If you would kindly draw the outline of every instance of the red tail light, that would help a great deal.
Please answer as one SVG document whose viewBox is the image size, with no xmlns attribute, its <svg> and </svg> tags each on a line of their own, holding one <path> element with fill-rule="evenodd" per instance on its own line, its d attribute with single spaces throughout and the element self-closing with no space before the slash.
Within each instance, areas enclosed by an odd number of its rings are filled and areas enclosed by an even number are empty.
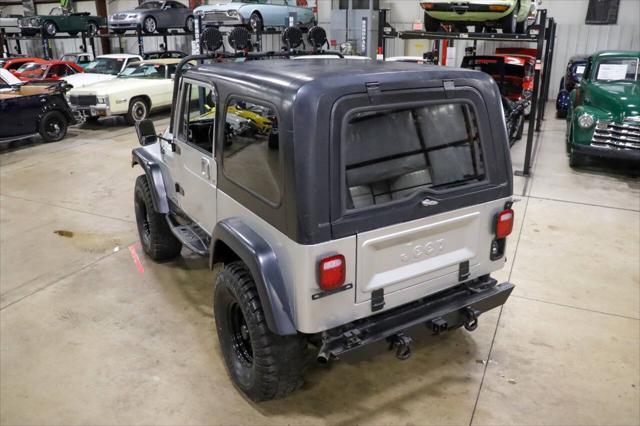
<svg viewBox="0 0 640 426">
<path fill-rule="evenodd" d="M 498 214 L 496 220 L 495 230 L 496 238 L 499 239 L 507 237 L 512 232 L 514 219 L 514 212 L 511 208 L 507 208 Z"/>
<path fill-rule="evenodd" d="M 319 265 L 319 285 L 322 290 L 329 291 L 340 287 L 345 283 L 346 267 L 345 257 L 342 255 L 334 255 L 332 256 L 326 257 L 320 260 Z"/>
</svg>

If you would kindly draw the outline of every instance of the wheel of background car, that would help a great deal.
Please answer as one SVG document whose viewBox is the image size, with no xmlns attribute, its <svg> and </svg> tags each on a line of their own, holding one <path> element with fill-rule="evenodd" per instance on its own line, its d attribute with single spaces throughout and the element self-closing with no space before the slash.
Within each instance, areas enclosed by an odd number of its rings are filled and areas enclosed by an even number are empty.
<svg viewBox="0 0 640 426">
<path fill-rule="evenodd" d="M 97 24 L 93 21 L 90 21 L 87 25 L 87 32 L 88 36 L 92 37 L 96 35 L 98 32 L 98 28 Z"/>
<path fill-rule="evenodd" d="M 193 16 L 189 16 L 186 20 L 184 30 L 188 33 L 192 33 L 194 30 L 194 20 Z"/>
<path fill-rule="evenodd" d="M 250 33 L 243 27 L 236 27 L 229 32 L 228 37 L 228 41 L 231 47 L 236 50 L 244 50 L 250 47 L 250 43 L 251 39 Z"/>
<path fill-rule="evenodd" d="M 507 34 L 511 34 L 516 32 L 517 22 L 517 14 L 520 6 L 518 2 L 514 8 L 511 13 L 504 17 L 500 21 L 500 26 L 503 33 Z"/>
<path fill-rule="evenodd" d="M 326 32 L 322 27 L 314 26 L 308 30 L 308 38 L 309 42 L 313 48 L 318 49 L 323 47 L 327 42 L 327 37 Z"/>
<path fill-rule="evenodd" d="M 146 101 L 142 98 L 135 98 L 130 101 L 129 109 L 125 117 L 126 122 L 130 125 L 132 125 L 147 118 L 149 107 Z"/>
<path fill-rule="evenodd" d="M 213 27 L 209 27 L 204 30 L 200 38 L 201 48 L 203 52 L 214 52 L 221 48 L 223 44 L 223 35 L 217 28 Z"/>
<path fill-rule="evenodd" d="M 217 277 L 214 290 L 214 311 L 217 333 L 226 368 L 237 387 L 252 401 L 263 401 L 282 397 L 302 386 L 304 373 L 309 363 L 306 339 L 300 335 L 282 336 L 274 335 L 267 326 L 264 313 L 254 280 L 247 266 L 241 261 L 236 261 L 224 265 L 223 269 Z"/>
<path fill-rule="evenodd" d="M 284 45 L 290 48 L 297 48 L 302 44 L 303 40 L 303 33 L 299 28 L 295 27 L 287 27 L 282 34 L 282 41 Z"/>
<path fill-rule="evenodd" d="M 425 12 L 424 17 L 424 23 L 425 31 L 430 32 L 434 32 L 439 30 L 441 26 L 441 22 L 433 18 Z"/>
<path fill-rule="evenodd" d="M 46 113 L 41 119 L 39 125 L 39 133 L 45 142 L 54 142 L 63 139 L 67 132 L 67 118 L 59 111 L 52 110 Z"/>
<path fill-rule="evenodd" d="M 50 21 L 46 21 L 43 25 L 43 29 L 45 33 L 49 36 L 55 36 L 57 32 L 57 28 L 54 22 Z"/>
<path fill-rule="evenodd" d="M 149 34 L 154 33 L 157 29 L 157 25 L 156 21 L 153 17 L 149 16 L 144 19 L 142 27 L 144 32 Z"/>
<path fill-rule="evenodd" d="M 250 16 L 249 23 L 251 30 L 255 32 L 259 32 L 263 31 L 264 28 L 263 21 L 262 17 L 259 12 L 255 11 Z"/>
</svg>

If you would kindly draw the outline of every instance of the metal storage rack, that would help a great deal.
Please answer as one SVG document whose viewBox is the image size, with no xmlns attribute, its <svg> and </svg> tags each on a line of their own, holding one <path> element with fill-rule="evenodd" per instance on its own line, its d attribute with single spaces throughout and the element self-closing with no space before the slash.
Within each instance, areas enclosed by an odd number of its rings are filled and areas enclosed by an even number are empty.
<svg viewBox="0 0 640 426">
<path fill-rule="evenodd" d="M 515 174 L 521 176 L 529 176 L 534 155 L 534 130 L 539 133 L 544 118 L 545 108 L 548 98 L 550 74 L 552 65 L 556 25 L 553 17 L 547 17 L 547 9 L 538 10 L 535 24 L 530 27 L 527 34 L 478 33 L 466 32 L 430 32 L 413 30 L 396 32 L 387 22 L 387 15 L 388 9 L 381 9 L 379 18 L 378 59 L 384 59 L 386 39 L 391 38 L 398 38 L 406 40 L 416 39 L 473 41 L 473 54 L 475 54 L 478 41 L 493 42 L 536 43 L 536 57 L 534 79 L 534 88 L 531 99 L 531 110 L 528 121 L 528 127 L 524 165 L 522 170 L 517 170 Z"/>
</svg>

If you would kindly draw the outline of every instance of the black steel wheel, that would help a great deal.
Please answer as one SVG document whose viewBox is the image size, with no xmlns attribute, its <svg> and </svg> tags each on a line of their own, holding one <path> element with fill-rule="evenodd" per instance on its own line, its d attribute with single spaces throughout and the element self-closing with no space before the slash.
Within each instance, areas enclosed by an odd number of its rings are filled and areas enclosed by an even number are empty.
<svg viewBox="0 0 640 426">
<path fill-rule="evenodd" d="M 187 33 L 193 33 L 194 29 L 194 18 L 193 16 L 189 16 L 186 20 L 185 24 L 184 29 Z"/>
<path fill-rule="evenodd" d="M 255 32 L 259 32 L 263 31 L 264 27 L 263 19 L 259 12 L 253 12 L 250 16 L 249 22 L 250 28 L 251 30 Z"/>
<path fill-rule="evenodd" d="M 131 99 L 128 111 L 125 116 L 125 120 L 129 125 L 133 125 L 137 122 L 144 120 L 148 116 L 149 110 L 149 106 L 146 100 L 139 97 Z"/>
<path fill-rule="evenodd" d="M 54 110 L 46 113 L 41 119 L 39 125 L 39 133 L 45 142 L 54 142 L 63 139 L 67 132 L 68 122 L 63 113 Z"/>
<path fill-rule="evenodd" d="M 141 175 L 136 180 L 134 191 L 134 207 L 137 227 L 141 243 L 143 249 L 153 260 L 160 261 L 171 259 L 179 255 L 182 247 L 181 242 L 175 237 L 171 231 L 164 215 L 155 211 L 153 207 L 153 203 L 148 181 L 146 175 Z"/>
<path fill-rule="evenodd" d="M 235 386 L 254 402 L 280 398 L 292 392 L 302 385 L 304 372 L 308 366 L 309 358 L 306 350 L 307 342 L 305 338 L 299 335 L 285 336 L 276 335 L 269 330 L 255 283 L 247 266 L 240 260 L 225 265 L 217 278 L 214 293 L 214 313 L 219 342 L 227 370 Z"/>
<path fill-rule="evenodd" d="M 150 34 L 156 32 L 157 28 L 157 23 L 156 21 L 153 17 L 149 16 L 145 18 L 144 17 L 142 28 L 145 33 Z"/>
<path fill-rule="evenodd" d="M 43 25 L 43 30 L 46 35 L 51 37 L 55 36 L 58 30 L 56 25 L 54 22 L 50 21 L 45 21 Z"/>
</svg>

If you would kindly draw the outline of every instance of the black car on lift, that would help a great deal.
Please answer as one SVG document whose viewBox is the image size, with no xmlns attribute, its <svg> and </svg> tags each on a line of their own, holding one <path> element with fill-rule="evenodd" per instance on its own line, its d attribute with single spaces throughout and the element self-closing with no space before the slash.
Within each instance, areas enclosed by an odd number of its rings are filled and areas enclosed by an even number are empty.
<svg viewBox="0 0 640 426">
<path fill-rule="evenodd" d="M 0 70 L 0 130 L 0 142 L 22 139 L 40 135 L 45 142 L 52 142 L 62 140 L 66 134 L 68 126 L 78 123 L 64 96 L 70 86 L 62 81 L 53 85 L 24 84 L 5 70 Z"/>
</svg>

